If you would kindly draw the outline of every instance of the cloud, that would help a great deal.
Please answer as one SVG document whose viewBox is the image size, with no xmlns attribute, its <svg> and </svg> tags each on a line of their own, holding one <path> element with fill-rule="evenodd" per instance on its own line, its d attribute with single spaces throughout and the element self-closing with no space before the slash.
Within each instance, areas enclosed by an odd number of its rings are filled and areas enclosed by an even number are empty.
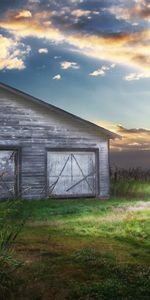
<svg viewBox="0 0 150 300">
<path fill-rule="evenodd" d="M 150 78 L 150 72 L 147 72 L 143 73 L 131 73 L 125 76 L 124 79 L 128 81 L 133 81 L 142 79 L 146 79 Z"/>
<path fill-rule="evenodd" d="M 62 57 L 60 56 L 54 56 L 54 59 L 60 59 Z"/>
<path fill-rule="evenodd" d="M 125 20 L 129 20 L 130 18 L 130 10 L 124 7 L 114 6 L 116 5 L 112 6 L 106 10 L 108 11 L 114 15 L 115 15 L 116 19 L 121 20 L 121 19 Z"/>
<path fill-rule="evenodd" d="M 40 54 L 44 54 L 48 53 L 48 49 L 46 48 L 42 48 L 38 49 L 38 51 Z"/>
<path fill-rule="evenodd" d="M 136 3 L 130 11 L 130 17 L 133 18 L 133 17 L 136 18 L 142 18 L 149 22 L 150 22 L 150 3 L 149 3 L 145 0 L 141 0 L 143 1 L 137 1 Z"/>
<path fill-rule="evenodd" d="M 40 3 L 40 0 L 28 0 L 28 3 L 34 4 L 34 3 L 38 4 L 36 3 Z"/>
<path fill-rule="evenodd" d="M 108 66 L 102 66 L 102 67 L 98 69 L 93 71 L 94 72 L 89 73 L 90 76 L 94 76 L 95 77 L 99 76 L 103 76 L 107 73 L 106 72 L 110 70 L 110 69 L 115 67 L 115 64 L 111 64 L 108 68 Z"/>
<path fill-rule="evenodd" d="M 56 75 L 51 79 L 56 80 L 61 80 L 61 76 L 62 75 L 58 74 Z"/>
<path fill-rule="evenodd" d="M 129 129 L 124 127 L 121 125 L 117 125 L 117 131 L 118 131 L 122 134 L 127 134 L 131 133 L 132 135 L 132 133 L 136 134 L 147 133 L 150 135 L 150 129 L 138 128 L 129 128 Z"/>
<path fill-rule="evenodd" d="M 124 33 L 101 34 L 97 35 L 93 35 L 75 34 L 68 37 L 68 41 L 74 46 L 78 47 L 78 51 L 81 51 L 85 55 L 95 58 L 103 60 L 114 61 L 114 63 L 118 63 L 123 65 L 127 65 L 131 67 L 138 68 L 143 70 L 150 70 L 150 55 L 149 57 L 150 49 L 150 43 L 148 42 L 150 37 L 150 29 L 147 29 L 140 32 Z"/>
<path fill-rule="evenodd" d="M 57 13 L 56 11 L 42 10 L 39 12 L 34 12 L 32 18 L 15 18 L 16 12 L 14 16 L 6 15 L 4 19 L 0 23 L 0 27 L 6 30 L 18 40 L 24 38 L 32 36 L 38 39 L 46 39 L 51 42 L 56 43 L 62 43 L 67 44 L 71 51 L 72 50 L 77 51 L 83 55 L 101 60 L 104 60 L 119 64 L 124 65 L 138 69 L 143 73 L 150 71 L 150 45 L 149 41 L 150 39 L 150 28 L 131 31 L 133 32 L 98 32 L 98 34 L 84 31 L 80 28 L 72 29 L 72 25 L 65 17 L 65 22 L 60 25 L 58 21 L 54 23 L 53 16 Z"/>
<path fill-rule="evenodd" d="M 6 20 L 0 22 L 0 27 L 6 30 L 12 34 L 18 39 L 19 39 L 31 36 L 35 37 L 39 39 L 47 39 L 51 41 L 58 42 L 62 42 L 65 38 L 63 33 L 58 29 L 50 23 L 49 18 L 51 17 L 52 13 L 53 12 L 46 11 L 42 11 L 34 14 L 33 18 L 29 18 L 27 21 L 26 18 L 22 18 L 16 19 L 15 16 L 8 16 Z"/>
<path fill-rule="evenodd" d="M 88 74 L 91 76 L 97 77 L 98 76 L 104 76 L 105 74 L 104 70 L 102 69 L 98 69 Z"/>
<path fill-rule="evenodd" d="M 94 15 L 98 15 L 101 13 L 99 11 L 91 10 L 76 9 L 72 11 L 71 14 L 72 15 L 76 17 L 77 18 L 84 17 L 88 17 L 93 14 Z"/>
<path fill-rule="evenodd" d="M 19 12 L 18 12 L 16 16 L 15 17 L 16 19 L 25 18 L 31 18 L 32 17 L 32 13 L 28 10 L 23 10 Z"/>
<path fill-rule="evenodd" d="M 7 37 L 0 35 L 0 43 L 1 47 L 0 52 L 0 70 L 7 69 L 11 70 L 12 69 L 16 69 L 21 70 L 25 68 L 24 60 L 26 55 L 30 53 L 31 48 L 22 43 L 19 42 Z"/>
<path fill-rule="evenodd" d="M 91 13 L 91 11 L 90 10 L 86 10 L 76 9 L 77 10 L 73 10 L 71 14 L 76 17 L 79 18 L 85 16 L 86 17 L 90 15 Z"/>
<path fill-rule="evenodd" d="M 121 126 L 123 125 L 118 125 L 112 122 L 104 121 L 95 122 L 98 124 L 98 125 L 103 127 L 107 128 L 107 129 L 117 133 L 122 136 L 122 139 L 120 140 L 118 139 L 111 141 L 111 149 L 115 151 L 132 150 L 150 150 L 150 129 L 142 128 L 128 128 Z"/>
<path fill-rule="evenodd" d="M 80 67 L 76 62 L 64 61 L 62 62 L 61 63 L 61 68 L 65 70 L 67 69 L 71 69 L 69 68 L 74 69 L 79 69 Z"/>
<path fill-rule="evenodd" d="M 129 7 L 125 6 L 114 5 L 107 9 L 108 11 L 116 16 L 116 18 L 120 20 L 121 19 L 128 21 L 138 20 L 142 18 L 144 20 L 150 22 L 150 3 L 147 2 L 149 1 L 143 0 L 138 0 L 140 1 L 135 1 L 130 3 Z"/>
<path fill-rule="evenodd" d="M 116 64 L 115 65 L 114 63 L 110 65 L 111 68 L 115 68 Z"/>
</svg>

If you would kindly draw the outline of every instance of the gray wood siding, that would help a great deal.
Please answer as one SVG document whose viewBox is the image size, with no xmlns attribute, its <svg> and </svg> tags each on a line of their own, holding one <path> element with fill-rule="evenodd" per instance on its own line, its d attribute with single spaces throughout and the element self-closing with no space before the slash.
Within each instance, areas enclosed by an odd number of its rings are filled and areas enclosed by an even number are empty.
<svg viewBox="0 0 150 300">
<path fill-rule="evenodd" d="M 47 172 L 46 167 L 46 157 L 48 149 L 99 149 L 99 187 L 100 187 L 98 195 L 101 197 L 108 197 L 109 193 L 109 179 L 108 156 L 108 139 L 107 137 L 96 132 L 94 129 L 88 128 L 80 122 L 75 121 L 60 114 L 49 110 L 37 104 L 28 101 L 23 97 L 15 95 L 13 93 L 0 89 L 0 148 L 17 147 L 21 147 L 20 174 L 22 197 L 25 198 L 33 198 L 37 199 L 45 197 L 46 193 Z"/>
</svg>

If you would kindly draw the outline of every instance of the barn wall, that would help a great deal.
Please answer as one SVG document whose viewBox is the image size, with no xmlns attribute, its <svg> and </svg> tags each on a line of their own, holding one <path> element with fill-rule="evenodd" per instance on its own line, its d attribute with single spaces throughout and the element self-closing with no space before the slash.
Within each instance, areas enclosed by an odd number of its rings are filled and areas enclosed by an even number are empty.
<svg viewBox="0 0 150 300">
<path fill-rule="evenodd" d="M 99 144 L 99 165 L 100 183 L 99 194 L 100 198 L 108 198 L 109 196 L 109 192 L 110 184 L 109 179 L 110 181 L 109 166 L 109 146 L 108 141 L 106 141 Z"/>
<path fill-rule="evenodd" d="M 49 111 L 31 101 L 29 102 L 24 98 L 15 95 L 2 89 L 0 93 L 0 147 L 6 148 L 21 147 L 21 157 L 20 166 L 21 180 L 22 198 L 44 198 L 46 194 L 46 148 L 72 148 L 99 149 L 99 182 L 100 190 L 99 197 L 108 197 L 109 191 L 108 156 L 108 141 L 105 136 L 101 136 L 92 129 L 87 128 L 87 127 L 79 122 L 75 121 L 57 113 Z"/>
</svg>

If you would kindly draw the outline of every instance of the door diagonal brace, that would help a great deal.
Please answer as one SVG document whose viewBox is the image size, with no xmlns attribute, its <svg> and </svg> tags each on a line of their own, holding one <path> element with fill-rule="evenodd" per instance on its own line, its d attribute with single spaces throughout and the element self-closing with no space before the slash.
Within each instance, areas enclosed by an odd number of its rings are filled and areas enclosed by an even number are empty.
<svg viewBox="0 0 150 300">
<path fill-rule="evenodd" d="M 93 187 L 92 189 L 87 179 L 87 177 L 90 175 L 86 176 L 84 175 L 86 174 L 84 174 L 82 169 L 79 164 L 75 156 L 73 155 L 75 154 L 70 154 L 72 155 L 74 159 L 82 174 L 83 178 L 83 180 L 85 180 L 89 187 L 92 192 L 93 192 Z"/>
<path fill-rule="evenodd" d="M 87 175 L 83 178 L 67 189 L 66 192 L 70 191 L 70 190 L 85 180 L 90 176 L 95 175 L 95 172 L 91 172 L 91 173 Z M 92 191 L 93 191 L 93 190 L 92 189 Z"/>
</svg>

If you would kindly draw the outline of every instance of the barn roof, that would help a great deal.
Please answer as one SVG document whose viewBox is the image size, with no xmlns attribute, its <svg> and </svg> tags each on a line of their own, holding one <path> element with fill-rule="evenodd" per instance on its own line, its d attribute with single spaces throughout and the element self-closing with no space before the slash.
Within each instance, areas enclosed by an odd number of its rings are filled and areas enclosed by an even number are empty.
<svg viewBox="0 0 150 300">
<path fill-rule="evenodd" d="M 46 102 L 35 97 L 17 89 L 7 85 L 3 83 L 0 83 L 0 88 L 17 95 L 25 98 L 29 101 L 31 101 L 39 105 L 59 114 L 70 118 L 75 121 L 81 122 L 82 123 L 88 127 L 97 131 L 111 139 L 120 138 L 121 138 L 121 136 L 104 128 L 93 123 L 80 117 L 66 111 L 60 108 Z"/>
</svg>

